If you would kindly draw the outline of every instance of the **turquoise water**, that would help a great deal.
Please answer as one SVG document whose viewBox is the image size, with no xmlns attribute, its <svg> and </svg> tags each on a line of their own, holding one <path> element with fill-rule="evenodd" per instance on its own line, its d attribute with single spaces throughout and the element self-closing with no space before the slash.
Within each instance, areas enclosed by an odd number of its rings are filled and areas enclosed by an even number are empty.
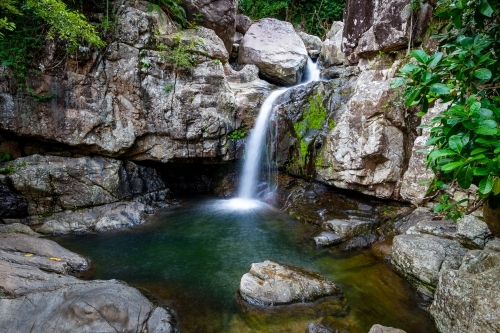
<svg viewBox="0 0 500 333">
<path fill-rule="evenodd" d="M 308 323 L 313 321 L 331 324 L 342 332 L 367 332 L 372 325 L 377 323 L 400 328 L 410 333 L 426 333 L 433 332 L 432 324 L 426 312 L 420 309 L 407 283 L 389 269 L 385 263 L 373 256 L 370 251 L 343 253 L 330 249 L 317 249 L 310 239 L 319 230 L 292 219 L 269 206 L 261 204 L 253 208 L 242 210 L 231 207 L 228 200 L 201 198 L 186 205 L 161 212 L 144 225 L 129 229 L 88 235 L 56 237 L 56 242 L 91 259 L 93 268 L 89 277 L 95 279 L 118 279 L 147 291 L 161 302 L 175 309 L 179 317 L 181 332 L 304 332 Z M 345 292 L 350 309 L 346 317 L 340 318 L 323 313 L 318 318 L 313 311 L 305 311 L 303 315 L 280 316 L 278 320 L 268 321 L 243 316 L 235 303 L 235 295 L 242 275 L 248 272 L 251 263 L 262 261 L 270 259 L 311 269 L 320 272 L 340 285 Z"/>
</svg>

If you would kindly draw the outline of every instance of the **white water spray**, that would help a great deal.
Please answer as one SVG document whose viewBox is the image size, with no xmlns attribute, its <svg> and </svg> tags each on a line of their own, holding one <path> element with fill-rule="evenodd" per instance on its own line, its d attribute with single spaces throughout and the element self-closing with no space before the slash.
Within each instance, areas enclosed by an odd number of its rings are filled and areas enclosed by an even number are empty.
<svg viewBox="0 0 500 333">
<path fill-rule="evenodd" d="M 239 186 L 238 197 L 241 199 L 255 199 L 257 183 L 261 169 L 262 151 L 263 153 L 266 144 L 265 140 L 268 127 L 269 120 L 272 114 L 274 103 L 278 97 L 287 91 L 289 88 L 282 88 L 272 92 L 263 103 L 261 107 L 254 127 L 246 144 L 245 160 L 241 176 L 241 181 Z M 308 58 L 307 66 L 304 74 L 304 78 L 300 85 L 306 84 L 311 82 L 320 80 L 320 73 L 319 64 L 314 62 Z"/>
</svg>

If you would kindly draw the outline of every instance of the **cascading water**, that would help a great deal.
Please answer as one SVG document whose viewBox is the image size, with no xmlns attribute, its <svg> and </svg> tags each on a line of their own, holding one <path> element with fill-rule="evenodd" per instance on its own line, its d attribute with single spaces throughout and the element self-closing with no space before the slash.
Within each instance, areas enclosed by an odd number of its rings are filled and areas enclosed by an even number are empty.
<svg viewBox="0 0 500 333">
<path fill-rule="evenodd" d="M 240 179 L 241 179 L 238 194 L 238 199 L 255 199 L 257 186 L 259 179 L 259 175 L 261 171 L 262 155 L 265 150 L 266 144 L 265 140 L 268 129 L 269 120 L 272 114 L 274 103 L 278 97 L 287 91 L 289 88 L 281 88 L 271 93 L 264 102 L 261 107 L 254 127 L 246 144 L 245 159 Z M 303 81 L 299 84 L 301 85 L 320 80 L 320 73 L 319 64 L 314 62 L 309 58 L 307 64 Z"/>
</svg>

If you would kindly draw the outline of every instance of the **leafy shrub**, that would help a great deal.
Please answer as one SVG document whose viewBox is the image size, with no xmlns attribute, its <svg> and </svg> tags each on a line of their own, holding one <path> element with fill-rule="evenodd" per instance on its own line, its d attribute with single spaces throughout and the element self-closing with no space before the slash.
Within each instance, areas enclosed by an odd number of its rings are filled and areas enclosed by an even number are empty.
<svg viewBox="0 0 500 333">
<path fill-rule="evenodd" d="M 433 37 L 440 39 L 439 52 L 429 55 L 423 50 L 412 51 L 413 60 L 402 68 L 392 86 L 397 87 L 405 84 L 404 96 L 407 106 L 421 105 L 420 116 L 426 113 L 431 103 L 437 100 L 449 103 L 448 108 L 430 122 L 430 137 L 427 144 L 433 147 L 427 156 L 427 164 L 434 172 L 437 177 L 446 183 L 457 183 L 462 189 L 468 189 L 472 184 L 477 185 L 482 202 L 487 200 L 491 208 L 500 207 L 500 66 L 500 7 L 497 1 L 487 0 L 470 1 L 462 0 L 440 0 L 435 14 L 444 20 L 444 24 L 439 30 L 440 34 Z M 448 202 L 441 206 L 452 208 Z M 455 219 L 459 217 L 452 214 Z"/>
</svg>

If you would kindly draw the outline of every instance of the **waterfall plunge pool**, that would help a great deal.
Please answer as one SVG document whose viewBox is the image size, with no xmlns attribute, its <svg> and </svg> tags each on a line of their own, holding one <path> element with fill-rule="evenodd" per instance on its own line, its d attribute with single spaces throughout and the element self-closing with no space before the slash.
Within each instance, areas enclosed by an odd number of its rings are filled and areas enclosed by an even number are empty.
<svg viewBox="0 0 500 333">
<path fill-rule="evenodd" d="M 293 219 L 269 206 L 260 203 L 242 210 L 232 201 L 203 196 L 192 199 L 186 204 L 161 211 L 142 226 L 97 234 L 60 236 L 53 239 L 65 247 L 91 259 L 92 269 L 86 278 L 93 279 L 118 279 L 140 289 L 163 304 L 171 307 L 177 312 L 181 333 L 264 332 L 305 332 L 308 323 L 322 321 L 331 325 L 343 333 L 366 333 L 374 323 L 404 329 L 408 333 L 430 333 L 434 330 L 428 314 L 419 307 L 419 302 L 408 284 L 391 270 L 384 261 L 373 256 L 370 251 L 342 252 L 329 248 L 317 249 L 310 238 L 319 230 Z M 304 311 L 303 315 L 278 316 L 275 320 L 267 321 L 242 315 L 235 303 L 235 295 L 242 275 L 248 272 L 251 264 L 268 259 L 317 271 L 334 281 L 344 290 L 350 310 L 346 317 L 340 318 L 323 314 L 320 318 L 310 311 Z"/>
</svg>

